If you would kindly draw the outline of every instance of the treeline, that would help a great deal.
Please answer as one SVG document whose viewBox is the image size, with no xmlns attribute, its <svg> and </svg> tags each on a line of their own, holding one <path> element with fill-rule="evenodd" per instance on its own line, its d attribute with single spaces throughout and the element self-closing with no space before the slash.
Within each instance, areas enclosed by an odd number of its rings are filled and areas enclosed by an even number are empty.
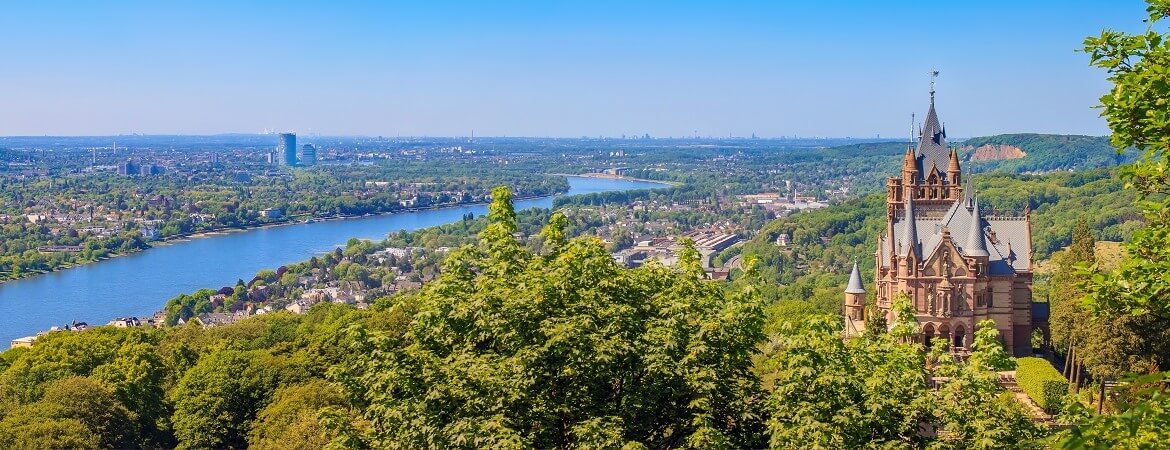
<svg viewBox="0 0 1170 450">
<path fill-rule="evenodd" d="M 123 230 L 107 237 L 90 238 L 82 235 L 75 230 L 54 233 L 52 229 L 42 224 L 16 223 L 0 225 L 0 280 L 18 279 L 28 275 L 55 270 L 64 266 L 91 262 L 117 254 L 126 254 L 149 248 L 138 229 Z M 79 247 L 78 251 L 41 251 L 43 246 L 58 246 Z"/>
</svg>

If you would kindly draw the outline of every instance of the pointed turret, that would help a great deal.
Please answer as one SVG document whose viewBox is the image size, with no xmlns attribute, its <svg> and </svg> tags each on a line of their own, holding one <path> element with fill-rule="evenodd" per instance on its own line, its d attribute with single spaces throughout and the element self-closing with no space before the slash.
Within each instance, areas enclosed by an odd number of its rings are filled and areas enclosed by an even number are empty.
<svg viewBox="0 0 1170 450">
<path fill-rule="evenodd" d="M 903 170 L 903 174 L 916 174 L 918 170 L 917 169 L 917 161 L 913 149 L 908 146 L 904 155 Z"/>
<path fill-rule="evenodd" d="M 861 279 L 861 276 L 859 271 L 858 264 L 854 263 L 847 288 L 846 287 L 845 293 L 850 294 L 864 294 L 865 292 Z"/>
<path fill-rule="evenodd" d="M 963 199 L 964 205 L 969 211 L 973 209 L 972 207 L 973 205 L 972 201 L 975 195 L 971 180 L 972 178 L 970 171 L 969 170 L 965 180 L 966 185 L 963 192 Z"/>
<path fill-rule="evenodd" d="M 845 296 L 846 336 L 853 336 L 858 335 L 865 330 L 865 310 L 866 294 L 862 284 L 860 273 L 857 264 L 854 263 L 851 274 L 849 284 L 844 292 Z"/>
<path fill-rule="evenodd" d="M 914 207 L 913 196 L 907 196 L 905 212 L 904 218 L 905 222 L 900 244 L 899 255 L 904 257 L 908 254 L 914 257 L 916 261 L 921 261 L 921 257 L 916 226 L 915 209 Z"/>
<path fill-rule="evenodd" d="M 953 182 L 957 183 L 958 176 L 961 174 L 961 169 L 956 149 L 952 148 L 950 152 L 949 159 L 948 169 L 947 170 L 949 175 L 953 175 Z"/>
<path fill-rule="evenodd" d="M 986 257 L 990 255 L 986 246 L 985 235 L 982 224 L 982 218 L 979 212 L 978 203 L 978 198 L 972 199 L 973 205 L 972 219 L 968 231 L 967 240 L 962 249 L 964 254 L 969 257 Z"/>
</svg>

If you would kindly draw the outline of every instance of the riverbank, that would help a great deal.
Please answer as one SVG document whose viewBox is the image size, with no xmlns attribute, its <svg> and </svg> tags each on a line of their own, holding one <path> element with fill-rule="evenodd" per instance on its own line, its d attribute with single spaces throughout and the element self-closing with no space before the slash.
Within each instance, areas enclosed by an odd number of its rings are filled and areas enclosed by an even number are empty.
<svg viewBox="0 0 1170 450">
<path fill-rule="evenodd" d="M 111 253 L 92 260 L 70 262 L 49 270 L 30 271 L 16 278 L 0 279 L 0 285 L 85 266 L 120 257 L 139 254 L 160 246 L 167 246 L 204 238 L 222 236 L 259 229 L 264 229 L 303 224 L 307 221 L 324 222 L 384 216 L 474 206 L 486 205 L 488 201 L 475 202 L 437 204 L 431 206 L 396 209 L 389 211 L 361 214 L 314 216 L 307 214 L 301 214 L 282 221 L 253 224 L 229 227 L 221 227 L 202 230 L 195 232 L 177 234 L 146 243 L 149 247 L 131 252 Z M 565 190 L 543 195 L 516 196 L 516 200 L 537 200 L 565 194 L 569 191 Z"/>
<path fill-rule="evenodd" d="M 658 180 L 638 178 L 621 175 L 591 172 L 593 173 L 577 174 L 551 173 L 546 175 L 573 177 L 590 178 L 603 179 L 620 180 L 638 182 L 651 183 L 668 185 L 672 187 L 682 186 L 685 183 L 673 181 Z"/>
<path fill-rule="evenodd" d="M 152 249 L 109 259 L 98 264 L 88 264 L 0 285 L 0 342 L 25 336 L 76 320 L 103 325 L 115 317 L 149 316 L 178 293 L 191 292 L 211 286 L 231 286 L 242 277 L 247 278 L 261 270 L 305 260 L 344 245 L 348 239 L 379 240 L 398 230 L 410 231 L 457 222 L 470 213 L 478 217 L 487 214 L 487 204 L 454 206 L 447 208 L 299 224 L 295 226 L 273 226 L 241 232 L 231 232 L 157 246 Z M 571 177 L 569 191 L 561 195 L 575 195 L 599 192 L 661 188 L 663 184 L 658 184 L 580 177 Z M 516 201 L 516 210 L 552 207 L 556 196 Z"/>
</svg>

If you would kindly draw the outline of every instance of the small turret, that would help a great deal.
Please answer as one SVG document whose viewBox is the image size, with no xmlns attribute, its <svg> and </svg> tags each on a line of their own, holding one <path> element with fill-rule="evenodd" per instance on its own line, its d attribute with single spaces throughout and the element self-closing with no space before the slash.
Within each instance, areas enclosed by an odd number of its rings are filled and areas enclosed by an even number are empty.
<svg viewBox="0 0 1170 450">
<path fill-rule="evenodd" d="M 950 158 L 947 171 L 950 184 L 959 185 L 961 181 L 961 169 L 956 149 L 952 148 L 950 152 Z"/>
<path fill-rule="evenodd" d="M 904 185 L 908 185 L 917 181 L 918 170 L 917 165 L 917 161 L 914 150 L 908 147 L 904 156 L 903 171 L 903 175 Z"/>
<path fill-rule="evenodd" d="M 854 263 L 850 277 L 849 283 L 845 292 L 848 294 L 866 294 L 862 283 L 858 265 Z"/>
<path fill-rule="evenodd" d="M 864 311 L 865 307 L 866 293 L 862 281 L 858 265 L 854 263 L 845 293 L 846 336 L 853 336 L 859 334 L 864 331 L 865 323 Z"/>
</svg>

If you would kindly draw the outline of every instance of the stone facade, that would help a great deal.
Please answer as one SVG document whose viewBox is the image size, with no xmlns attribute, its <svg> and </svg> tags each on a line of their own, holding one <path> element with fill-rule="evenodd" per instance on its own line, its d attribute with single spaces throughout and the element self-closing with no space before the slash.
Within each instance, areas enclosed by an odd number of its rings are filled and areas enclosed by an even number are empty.
<svg viewBox="0 0 1170 450">
<path fill-rule="evenodd" d="M 1030 356 L 1032 324 L 1031 308 L 1032 278 L 1031 228 L 1028 211 L 1022 216 L 990 216 L 980 209 L 976 192 L 962 186 L 963 176 L 956 151 L 946 147 L 945 132 L 937 118 L 932 90 L 930 106 L 917 148 L 907 148 L 901 175 L 887 180 L 887 226 L 875 252 L 874 314 L 885 314 L 888 325 L 893 323 L 892 302 L 902 292 L 909 297 L 921 330 L 918 340 L 929 346 L 944 339 L 954 351 L 965 352 L 970 344 L 977 323 L 985 319 L 993 319 L 1010 353 Z M 852 279 L 845 295 L 847 335 L 859 333 L 865 326 L 864 289 L 859 293 Z M 855 269 L 852 277 L 860 288 L 860 275 Z"/>
</svg>

